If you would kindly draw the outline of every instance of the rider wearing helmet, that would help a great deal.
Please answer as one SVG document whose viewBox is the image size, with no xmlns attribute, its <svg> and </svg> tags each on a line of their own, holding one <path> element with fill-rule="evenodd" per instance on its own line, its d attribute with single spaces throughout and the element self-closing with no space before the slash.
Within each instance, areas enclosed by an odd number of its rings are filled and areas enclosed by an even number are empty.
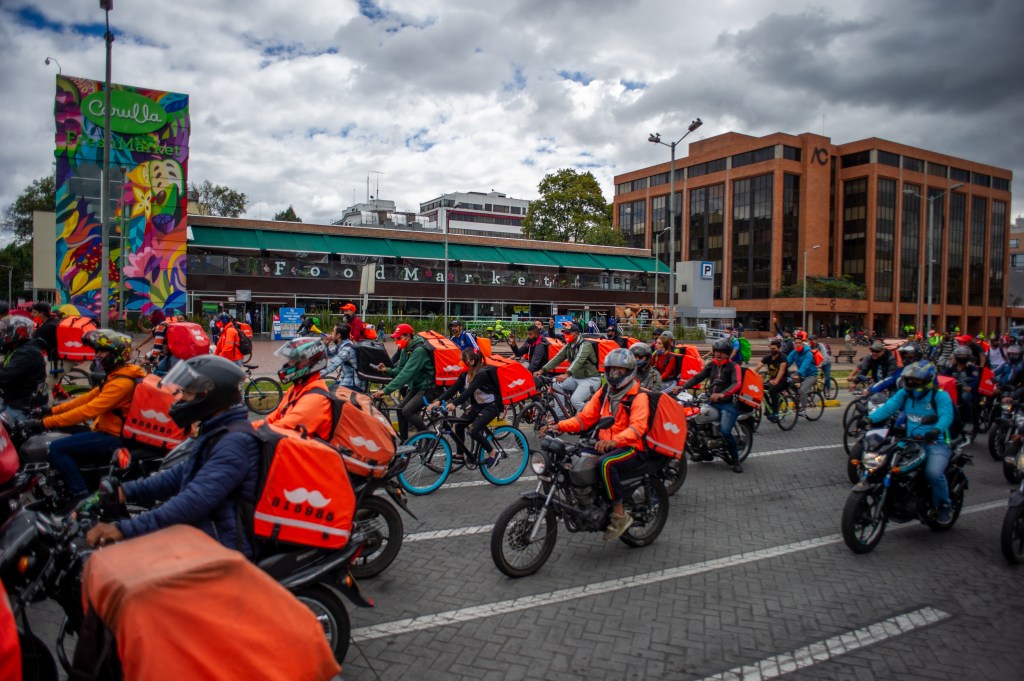
<svg viewBox="0 0 1024 681">
<path fill-rule="evenodd" d="M 303 315 L 301 323 L 295 335 L 301 337 L 305 336 L 320 335 L 323 333 L 319 328 L 320 321 L 318 317 L 310 315 Z"/>
<path fill-rule="evenodd" d="M 43 340 L 32 337 L 34 325 L 29 318 L 18 316 L 7 316 L 0 320 L 0 352 L 3 356 L 0 366 L 0 388 L 9 407 L 25 412 L 33 407 L 40 385 L 46 382 L 46 348 Z"/>
<path fill-rule="evenodd" d="M 473 349 L 479 350 L 479 346 L 473 334 L 463 329 L 462 321 L 454 319 L 449 322 L 450 340 L 462 350 Z"/>
<path fill-rule="evenodd" d="M 101 384 L 88 392 L 44 410 L 42 421 L 26 424 L 29 429 L 40 426 L 47 429 L 60 429 L 92 421 L 92 432 L 77 433 L 50 443 L 48 457 L 68 485 L 73 497 L 80 498 L 86 496 L 89 491 L 76 463 L 76 459 L 102 463 L 108 461 L 115 449 L 121 446 L 121 432 L 138 381 L 147 375 L 142 368 L 128 362 L 132 347 L 132 337 L 107 329 L 100 329 L 84 333 L 82 343 L 95 349 L 95 363 L 105 374 Z"/>
<path fill-rule="evenodd" d="M 566 359 L 571 363 L 565 373 L 555 378 L 552 388 L 558 392 L 569 395 L 571 403 L 578 413 L 601 385 L 601 378 L 598 369 L 598 360 L 595 344 L 585 340 L 578 324 L 574 322 L 563 322 L 563 336 L 565 344 L 555 356 L 543 366 L 542 371 L 551 371 Z"/>
<path fill-rule="evenodd" d="M 610 429 L 603 430 L 598 433 L 597 451 L 604 455 L 599 466 L 602 486 L 612 506 L 611 520 L 603 537 L 606 541 L 617 539 L 633 524 L 633 518 L 625 513 L 622 501 L 621 478 L 642 466 L 646 461 L 643 439 L 648 429 L 649 403 L 647 394 L 641 391 L 636 376 L 637 365 L 635 356 L 627 349 L 618 348 L 609 352 L 604 361 L 606 386 L 597 392 L 574 417 L 561 421 L 549 428 L 555 432 L 576 433 L 590 429 L 603 417 L 614 416 L 614 422 Z"/>
<path fill-rule="evenodd" d="M 420 414 L 424 398 L 436 391 L 434 358 L 424 338 L 418 335 L 409 324 L 403 323 L 397 325 L 391 335 L 400 351 L 398 361 L 394 367 L 387 367 L 382 363 L 375 366 L 380 373 L 394 378 L 386 385 L 373 393 L 374 397 L 380 398 L 403 387 L 408 387 L 408 392 L 400 404 L 398 416 L 400 438 L 404 442 L 409 438 L 409 424 L 421 431 L 427 428 Z"/>
<path fill-rule="evenodd" d="M 937 389 L 935 379 L 938 373 L 934 365 L 926 361 L 921 361 L 902 368 L 903 388 L 898 391 L 881 406 L 867 417 L 873 424 L 885 422 L 890 416 L 900 412 L 906 417 L 907 437 L 924 438 L 930 443 L 926 445 L 927 458 L 925 466 L 925 474 L 931 487 L 933 505 L 936 510 L 936 518 L 939 523 L 948 524 L 952 519 L 952 510 L 945 473 L 951 454 L 949 443 L 949 429 L 952 424 L 954 415 L 952 400 L 948 393 Z M 923 423 L 929 417 L 937 417 L 935 423 Z"/>
<path fill-rule="evenodd" d="M 1006 354 L 1007 362 L 996 372 L 994 372 L 996 380 L 1002 385 L 1011 387 L 1018 386 L 1024 376 L 1024 363 L 1022 363 L 1022 347 L 1016 344 L 1012 344 L 1006 350 Z"/>
<path fill-rule="evenodd" d="M 177 392 L 178 398 L 169 411 L 172 420 L 187 432 L 199 425 L 191 452 L 185 461 L 150 477 L 125 483 L 118 493 L 121 501 L 150 507 L 164 502 L 154 509 L 114 524 L 100 523 L 88 532 L 87 541 L 94 545 L 150 533 L 175 524 L 188 524 L 204 531 L 229 548 L 238 550 L 252 559 L 253 550 L 241 520 L 243 508 L 254 508 L 257 498 L 261 446 L 248 420 L 248 410 L 242 403 L 241 384 L 245 377 L 244 371 L 230 361 L 218 356 L 202 355 L 177 363 L 161 381 L 161 386 Z"/>
<path fill-rule="evenodd" d="M 228 313 L 224 312 L 219 317 L 219 321 L 222 326 L 219 337 L 217 341 L 214 354 L 225 358 L 241 367 L 243 361 L 245 356 L 240 349 L 240 331 Z"/>
<path fill-rule="evenodd" d="M 464 441 L 467 424 L 469 425 L 469 434 L 475 442 L 487 452 L 485 465 L 490 466 L 496 461 L 491 457 L 493 445 L 488 441 L 486 427 L 500 413 L 502 402 L 496 367 L 485 365 L 483 353 L 478 349 L 468 348 L 462 351 L 462 360 L 468 370 L 460 374 L 455 384 L 447 388 L 430 406 L 435 407 L 442 401 L 453 400 L 446 405 L 449 412 L 454 413 L 456 406 L 466 407 L 463 416 L 465 422 L 455 424 L 455 434 L 460 440 Z"/>
<path fill-rule="evenodd" d="M 654 369 L 652 364 L 653 352 L 651 346 L 646 343 L 638 342 L 631 346 L 630 350 L 636 359 L 637 365 L 637 378 L 642 388 L 659 392 L 664 389 L 660 374 Z"/>
<path fill-rule="evenodd" d="M 327 365 L 327 347 L 320 338 L 304 337 L 289 340 L 275 351 L 275 355 L 286 360 L 277 375 L 283 384 L 292 383 L 290 387 L 279 404 L 266 418 L 253 424 L 257 428 L 263 423 L 304 433 L 328 441 L 332 440 L 334 427 L 332 403 L 326 383 L 321 377 L 321 372 Z"/>
<path fill-rule="evenodd" d="M 973 355 L 968 345 L 960 345 L 954 349 L 951 364 L 940 373 L 953 378 L 957 381 L 960 414 L 965 430 L 970 432 L 974 430 L 975 418 L 974 408 L 982 371 L 973 361 Z"/>
<path fill-rule="evenodd" d="M 605 330 L 605 335 L 607 339 L 616 342 L 620 348 L 627 348 L 627 341 L 622 335 L 617 325 L 610 323 Z"/>
<path fill-rule="evenodd" d="M 740 365 L 730 360 L 733 352 L 732 340 L 720 339 L 712 345 L 712 359 L 705 364 L 704 369 L 676 389 L 687 390 L 697 384 L 706 382 L 707 390 L 710 394 L 710 401 L 720 413 L 720 432 L 730 454 L 734 472 L 742 473 L 743 469 L 738 457 L 738 446 L 732 431 L 739 414 L 734 400 L 742 387 L 742 369 Z"/>
<path fill-rule="evenodd" d="M 787 364 L 795 368 L 800 381 L 799 392 L 799 413 L 803 413 L 807 406 L 809 394 L 814 390 L 818 373 L 818 368 L 815 362 L 812 351 L 808 345 L 806 332 L 798 331 L 794 334 L 794 349 L 787 357 Z"/>
</svg>

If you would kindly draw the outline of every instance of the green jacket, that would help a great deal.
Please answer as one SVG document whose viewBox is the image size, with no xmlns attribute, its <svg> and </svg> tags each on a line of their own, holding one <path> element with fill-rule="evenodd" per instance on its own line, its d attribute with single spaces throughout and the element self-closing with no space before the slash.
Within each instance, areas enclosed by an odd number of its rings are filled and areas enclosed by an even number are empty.
<svg viewBox="0 0 1024 681">
<path fill-rule="evenodd" d="M 576 379 L 581 379 L 601 376 L 598 370 L 598 360 L 595 343 L 585 340 L 581 337 L 571 344 L 566 344 L 543 368 L 546 372 L 555 368 L 563 361 L 568 359 L 570 363 L 566 373 Z"/>
<path fill-rule="evenodd" d="M 428 390 L 436 384 L 433 354 L 427 346 L 425 339 L 415 334 L 402 351 L 397 366 L 387 369 L 386 374 L 395 378 L 382 389 L 386 392 L 393 392 L 407 385 L 411 391 Z"/>
</svg>

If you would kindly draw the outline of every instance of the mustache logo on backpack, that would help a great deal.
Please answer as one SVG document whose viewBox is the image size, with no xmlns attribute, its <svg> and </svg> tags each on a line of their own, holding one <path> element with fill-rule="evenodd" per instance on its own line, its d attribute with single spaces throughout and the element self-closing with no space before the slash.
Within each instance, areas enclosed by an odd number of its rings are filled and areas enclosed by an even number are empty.
<svg viewBox="0 0 1024 681">
<path fill-rule="evenodd" d="M 519 386 L 525 384 L 525 379 L 521 378 L 513 381 L 506 386 L 509 388 L 514 388 Z"/>
<path fill-rule="evenodd" d="M 331 503 L 331 499 L 326 498 L 317 490 L 308 490 L 301 487 L 294 490 L 284 490 L 284 495 L 288 502 L 296 505 L 300 505 L 306 503 L 311 507 L 318 509 L 323 508 Z"/>
<path fill-rule="evenodd" d="M 461 372 L 463 367 L 460 365 L 449 365 L 442 368 L 446 372 Z"/>
<path fill-rule="evenodd" d="M 162 424 L 170 423 L 171 419 L 167 415 L 154 410 L 143 410 L 140 412 L 142 417 L 148 420 L 154 420 Z"/>
<path fill-rule="evenodd" d="M 681 431 L 680 429 L 675 423 L 669 422 L 665 422 L 663 426 L 664 429 L 672 432 L 678 435 Z"/>
<path fill-rule="evenodd" d="M 364 438 L 360 436 L 351 436 L 350 441 L 355 445 L 366 449 L 371 452 L 375 452 L 380 451 L 381 447 L 373 440 Z"/>
</svg>

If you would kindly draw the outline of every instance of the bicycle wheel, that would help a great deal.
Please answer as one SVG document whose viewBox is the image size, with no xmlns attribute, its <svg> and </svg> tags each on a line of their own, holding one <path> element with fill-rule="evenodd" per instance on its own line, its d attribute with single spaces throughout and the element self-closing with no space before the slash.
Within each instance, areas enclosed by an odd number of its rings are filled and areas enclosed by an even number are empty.
<svg viewBox="0 0 1024 681">
<path fill-rule="evenodd" d="M 837 399 L 839 391 L 838 381 L 834 377 L 830 377 L 829 383 L 825 387 L 824 392 L 826 399 L 832 400 Z"/>
<path fill-rule="evenodd" d="M 283 394 L 283 389 L 280 383 L 270 377 L 260 377 L 254 378 L 250 377 L 245 386 L 244 393 L 244 401 L 250 411 L 260 415 L 266 415 L 273 411 L 281 401 Z"/>
<path fill-rule="evenodd" d="M 538 434 L 541 427 L 547 424 L 553 423 L 558 421 L 551 407 L 539 400 L 530 400 L 525 405 L 516 415 L 513 421 L 513 427 L 521 431 L 531 431 L 535 434 Z"/>
<path fill-rule="evenodd" d="M 796 405 L 789 395 L 783 394 L 778 397 L 778 409 L 776 415 L 777 418 L 776 423 L 782 431 L 791 431 L 798 420 L 798 416 L 796 410 Z"/>
<path fill-rule="evenodd" d="M 452 460 L 451 446 L 445 439 L 433 432 L 423 432 L 412 437 L 404 444 L 416 447 L 416 451 L 410 456 L 407 468 L 399 476 L 399 482 L 405 490 L 414 495 L 425 495 L 437 490 L 447 478 L 451 470 Z"/>
<path fill-rule="evenodd" d="M 526 469 L 529 458 L 529 448 L 527 440 L 524 434 L 516 428 L 508 426 L 502 426 L 495 429 L 489 439 L 492 443 L 494 448 L 489 458 L 494 460 L 488 465 L 487 460 L 488 456 L 481 447 L 479 454 L 481 463 L 480 470 L 484 477 L 490 482 L 496 485 L 507 485 L 518 479 Z"/>
<path fill-rule="evenodd" d="M 846 428 L 851 420 L 855 420 L 859 418 L 866 412 L 868 396 L 861 396 L 849 404 L 844 411 L 843 420 L 843 427 Z"/>
<path fill-rule="evenodd" d="M 821 418 L 824 412 L 824 397 L 820 391 L 814 389 L 807 397 L 807 404 L 805 412 L 805 416 L 808 421 L 816 421 Z"/>
<path fill-rule="evenodd" d="M 393 427 L 397 429 L 397 415 L 398 411 L 397 406 L 391 404 L 390 400 L 382 398 L 372 398 L 371 405 L 380 411 Z"/>
</svg>

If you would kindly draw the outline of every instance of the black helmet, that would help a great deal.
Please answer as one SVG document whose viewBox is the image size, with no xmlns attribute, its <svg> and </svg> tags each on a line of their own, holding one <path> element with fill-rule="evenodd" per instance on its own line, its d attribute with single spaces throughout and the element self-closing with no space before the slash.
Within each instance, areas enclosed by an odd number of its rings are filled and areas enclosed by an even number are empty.
<svg viewBox="0 0 1024 681">
<path fill-rule="evenodd" d="M 711 349 L 716 352 L 724 352 L 727 356 L 732 354 L 733 349 L 733 345 L 731 341 L 726 339 L 720 339 L 715 341 Z"/>
<path fill-rule="evenodd" d="M 973 358 L 973 354 L 970 348 L 964 345 L 955 348 L 952 354 L 953 358 L 958 361 L 967 362 Z"/>
<path fill-rule="evenodd" d="M 922 354 L 920 349 L 915 343 L 906 343 L 900 347 L 898 351 L 905 365 L 922 360 Z"/>
<path fill-rule="evenodd" d="M 233 362 L 217 355 L 202 355 L 176 364 L 161 381 L 160 386 L 179 393 L 179 399 L 170 408 L 169 415 L 179 427 L 187 429 L 194 423 L 203 421 L 223 410 L 241 402 L 241 384 L 245 377 L 244 371 Z"/>
<path fill-rule="evenodd" d="M 608 353 L 604 361 L 605 378 L 609 386 L 613 390 L 621 389 L 629 385 L 636 375 L 637 365 L 637 359 L 629 349 L 617 348 Z"/>
</svg>

